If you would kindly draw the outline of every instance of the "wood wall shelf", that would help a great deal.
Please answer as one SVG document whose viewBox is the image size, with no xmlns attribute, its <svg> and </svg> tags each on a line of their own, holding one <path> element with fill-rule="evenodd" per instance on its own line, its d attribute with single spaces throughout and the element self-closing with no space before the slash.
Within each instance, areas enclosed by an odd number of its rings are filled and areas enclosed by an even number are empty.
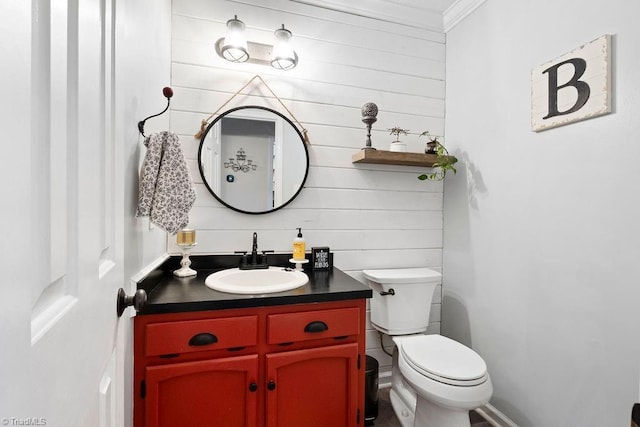
<svg viewBox="0 0 640 427">
<path fill-rule="evenodd" d="M 378 164 L 399 165 L 432 167 L 436 159 L 436 154 L 430 154 L 406 152 L 396 152 L 380 150 L 367 149 L 363 149 L 352 155 L 352 163 L 365 163 Z"/>
</svg>

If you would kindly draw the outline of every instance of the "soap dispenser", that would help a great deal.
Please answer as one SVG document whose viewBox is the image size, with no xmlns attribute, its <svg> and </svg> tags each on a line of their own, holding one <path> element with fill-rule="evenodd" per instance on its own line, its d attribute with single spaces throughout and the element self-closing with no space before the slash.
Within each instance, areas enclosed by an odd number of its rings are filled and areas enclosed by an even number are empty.
<svg viewBox="0 0 640 427">
<path fill-rule="evenodd" d="M 293 260 L 305 260 L 305 240 L 301 232 L 301 228 L 297 228 L 298 232 L 297 236 L 293 242 Z"/>
</svg>

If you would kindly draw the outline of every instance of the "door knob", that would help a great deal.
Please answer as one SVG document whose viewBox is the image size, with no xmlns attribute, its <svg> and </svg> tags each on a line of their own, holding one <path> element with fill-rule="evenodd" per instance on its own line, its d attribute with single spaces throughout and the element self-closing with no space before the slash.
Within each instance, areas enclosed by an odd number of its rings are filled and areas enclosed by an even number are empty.
<svg viewBox="0 0 640 427">
<path fill-rule="evenodd" d="M 137 312 L 141 310 L 145 305 L 147 300 L 147 296 L 145 290 L 139 289 L 135 292 L 133 296 L 127 296 L 123 288 L 119 288 L 117 295 L 117 311 L 118 317 L 121 317 L 125 309 L 129 306 L 133 306 Z"/>
</svg>

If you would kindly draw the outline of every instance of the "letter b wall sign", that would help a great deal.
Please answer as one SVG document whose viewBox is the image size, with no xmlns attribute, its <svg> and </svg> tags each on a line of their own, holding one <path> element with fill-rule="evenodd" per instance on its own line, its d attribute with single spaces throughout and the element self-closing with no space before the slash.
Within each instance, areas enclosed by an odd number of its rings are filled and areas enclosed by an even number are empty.
<svg viewBox="0 0 640 427">
<path fill-rule="evenodd" d="M 537 67 L 532 70 L 532 112 L 531 123 L 533 131 L 539 131 L 606 114 L 611 112 L 611 63 L 610 56 L 611 35 L 604 35 L 573 51 Z"/>
</svg>

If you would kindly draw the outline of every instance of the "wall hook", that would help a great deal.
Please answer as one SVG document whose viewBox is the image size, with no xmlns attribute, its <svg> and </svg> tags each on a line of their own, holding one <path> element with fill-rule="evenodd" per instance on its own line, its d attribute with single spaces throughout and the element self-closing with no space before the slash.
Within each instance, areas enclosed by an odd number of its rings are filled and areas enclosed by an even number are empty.
<svg viewBox="0 0 640 427">
<path fill-rule="evenodd" d="M 144 131 L 144 127 L 146 120 L 150 119 L 151 118 L 156 117 L 164 113 L 168 110 L 170 104 L 170 100 L 173 95 L 173 91 L 171 87 L 164 87 L 162 91 L 164 96 L 167 98 L 167 105 L 164 110 L 159 113 L 156 114 L 148 117 L 143 120 L 138 122 L 138 129 L 140 133 L 143 136 L 145 136 Z"/>
</svg>

